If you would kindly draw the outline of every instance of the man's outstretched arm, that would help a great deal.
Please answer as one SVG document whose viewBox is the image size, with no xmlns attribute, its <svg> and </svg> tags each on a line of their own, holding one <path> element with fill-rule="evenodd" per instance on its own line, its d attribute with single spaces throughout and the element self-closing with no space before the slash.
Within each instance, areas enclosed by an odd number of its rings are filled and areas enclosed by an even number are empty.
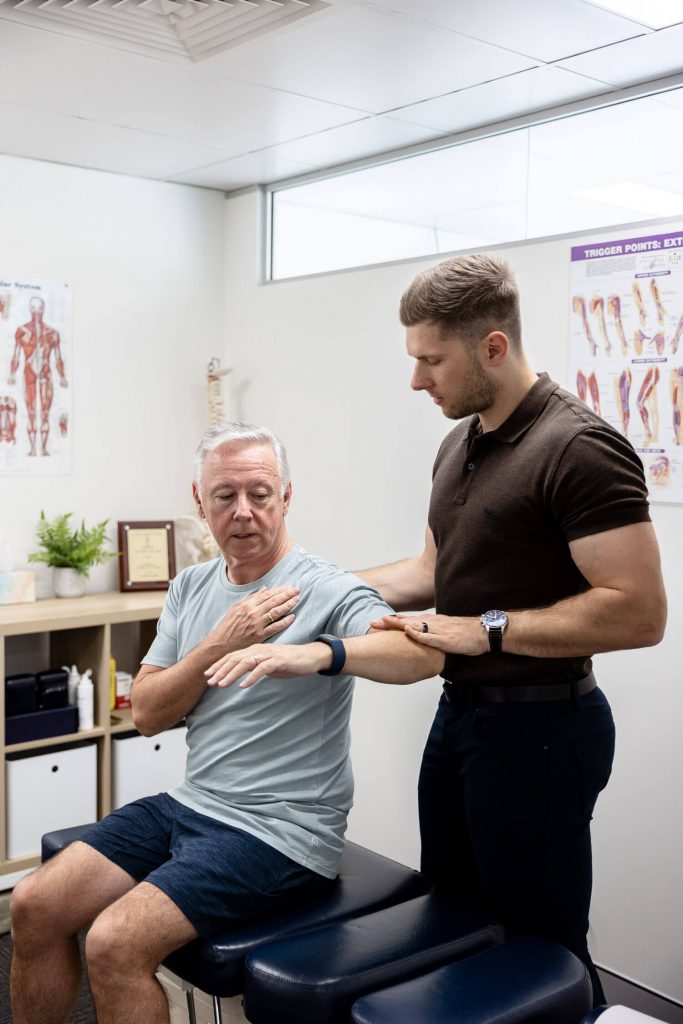
<svg viewBox="0 0 683 1024">
<path fill-rule="evenodd" d="M 343 639 L 346 657 L 341 673 L 389 684 L 406 684 L 433 677 L 442 671 L 446 656 L 440 651 L 422 646 L 401 632 L 372 632 L 362 636 Z M 241 678 L 240 687 L 247 688 L 266 676 L 284 679 L 312 675 L 329 668 L 332 663 L 332 650 L 325 642 L 315 642 L 303 645 L 257 644 L 221 658 L 206 671 L 207 685 L 228 686 Z"/>
</svg>

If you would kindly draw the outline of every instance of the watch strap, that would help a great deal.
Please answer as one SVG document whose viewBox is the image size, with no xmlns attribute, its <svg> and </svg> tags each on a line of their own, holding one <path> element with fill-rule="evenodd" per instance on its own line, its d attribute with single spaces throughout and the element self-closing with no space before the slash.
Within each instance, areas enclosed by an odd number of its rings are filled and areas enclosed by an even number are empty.
<svg viewBox="0 0 683 1024">
<path fill-rule="evenodd" d="M 326 676 L 334 676 L 340 674 L 344 667 L 346 660 L 346 651 L 342 640 L 335 636 L 327 634 L 321 634 L 315 638 L 314 642 L 321 642 L 326 644 L 332 649 L 332 663 L 328 669 L 319 670 L 318 674 Z"/>
<path fill-rule="evenodd" d="M 491 654 L 500 654 L 502 651 L 502 639 L 503 629 L 500 627 L 488 627 L 489 649 Z"/>
</svg>

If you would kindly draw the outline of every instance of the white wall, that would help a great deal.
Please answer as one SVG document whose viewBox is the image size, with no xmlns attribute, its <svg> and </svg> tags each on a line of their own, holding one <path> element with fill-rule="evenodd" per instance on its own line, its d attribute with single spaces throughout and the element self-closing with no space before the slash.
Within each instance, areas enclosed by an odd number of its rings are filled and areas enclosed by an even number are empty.
<svg viewBox="0 0 683 1024">
<path fill-rule="evenodd" d="M 290 528 L 297 542 L 347 567 L 361 567 L 417 552 L 425 526 L 432 460 L 439 440 L 450 427 L 426 398 L 408 390 L 410 368 L 397 315 L 399 295 L 414 275 L 432 260 L 257 286 L 259 198 L 253 193 L 226 200 L 227 362 L 234 366 L 228 412 L 236 418 L 266 423 L 280 435 L 289 449 L 295 486 Z M 667 636 L 657 649 L 601 656 L 596 661 L 599 678 L 612 703 L 618 727 L 618 748 L 612 782 L 599 802 L 594 830 L 596 873 L 592 946 L 598 963 L 683 1002 L 683 977 L 680 972 L 683 896 L 683 820 L 681 812 L 683 694 L 677 638 L 683 630 L 683 539 L 681 506 L 654 505 L 652 511 L 662 550 L 671 610 Z M 438 683 L 433 681 L 402 689 L 359 682 L 353 718 L 356 801 L 349 828 L 349 837 L 412 865 L 419 860 L 415 792 L 420 754 L 438 695 Z M 502 252 L 517 273 L 523 299 L 526 348 L 535 366 L 566 386 L 570 241 L 518 245 Z"/>
<path fill-rule="evenodd" d="M 0 476 L 0 538 L 10 540 L 16 568 L 24 566 L 28 551 L 35 549 L 34 527 L 41 508 L 49 515 L 71 511 L 89 524 L 110 517 L 110 535 L 114 539 L 116 519 L 168 519 L 193 511 L 190 490 L 192 453 L 206 425 L 205 372 L 210 356 L 222 354 L 224 308 L 224 199 L 220 193 L 20 159 L 0 157 L 0 273 L 15 279 L 45 279 L 69 283 L 73 298 L 73 330 L 67 374 L 73 394 L 73 474 L 43 478 Z M 118 589 L 118 568 L 113 562 L 93 570 L 88 590 Z M 0 380 L 7 378 L 9 366 L 1 366 Z"/>
</svg>

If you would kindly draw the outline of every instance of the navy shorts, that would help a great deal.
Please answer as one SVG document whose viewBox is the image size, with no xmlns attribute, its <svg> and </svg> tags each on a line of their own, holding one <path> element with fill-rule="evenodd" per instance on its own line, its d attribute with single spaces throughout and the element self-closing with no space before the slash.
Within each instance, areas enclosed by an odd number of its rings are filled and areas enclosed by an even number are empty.
<svg viewBox="0 0 683 1024">
<path fill-rule="evenodd" d="M 247 922 L 274 915 L 301 901 L 325 893 L 334 882 L 297 863 L 255 836 L 190 809 L 165 793 L 135 801 L 113 812 L 86 832 L 81 839 L 139 881 L 149 882 L 165 893 L 190 921 L 202 938 L 209 938 Z"/>
</svg>

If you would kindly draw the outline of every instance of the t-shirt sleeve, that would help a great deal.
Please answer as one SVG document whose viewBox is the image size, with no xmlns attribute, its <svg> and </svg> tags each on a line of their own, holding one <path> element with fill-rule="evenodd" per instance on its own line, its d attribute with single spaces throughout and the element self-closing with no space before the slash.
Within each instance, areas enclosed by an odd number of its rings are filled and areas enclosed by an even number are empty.
<svg viewBox="0 0 683 1024">
<path fill-rule="evenodd" d="M 142 664 L 150 664 L 165 668 L 175 664 L 178 660 L 177 621 L 178 609 L 179 585 L 177 577 L 170 584 L 163 606 L 161 615 L 157 623 L 157 634 L 149 650 L 142 660 Z"/>
<path fill-rule="evenodd" d="M 338 596 L 331 602 L 332 609 L 323 631 L 340 637 L 362 636 L 370 630 L 372 621 L 386 615 L 391 615 L 395 612 L 381 597 L 378 592 L 350 573 L 342 573 L 340 578 L 321 581 L 318 585 L 319 595 L 324 601 L 324 592 L 336 591 Z"/>
<path fill-rule="evenodd" d="M 609 428 L 592 425 L 579 433 L 567 444 L 559 459 L 553 475 L 551 494 L 551 505 L 553 516 L 569 541 L 635 523 L 650 521 L 647 490 L 642 463 L 628 440 Z"/>
</svg>

